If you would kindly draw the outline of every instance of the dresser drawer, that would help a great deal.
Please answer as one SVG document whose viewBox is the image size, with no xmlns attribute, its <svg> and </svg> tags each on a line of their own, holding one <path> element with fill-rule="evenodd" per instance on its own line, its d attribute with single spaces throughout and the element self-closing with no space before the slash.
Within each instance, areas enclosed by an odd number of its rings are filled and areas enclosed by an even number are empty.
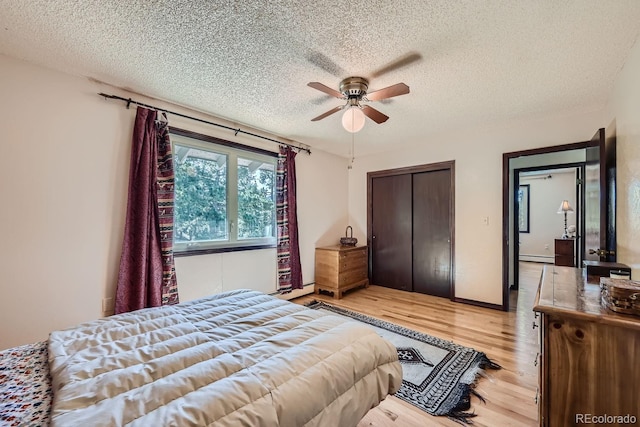
<svg viewBox="0 0 640 427">
<path fill-rule="evenodd" d="M 358 248 L 358 250 L 352 250 L 340 253 L 340 260 L 341 264 L 361 263 L 362 262 L 367 263 L 367 248 L 363 247 L 362 249 Z"/>
<path fill-rule="evenodd" d="M 364 257 L 356 259 L 350 260 L 340 260 L 339 271 L 344 272 L 356 270 L 366 269 L 367 265 L 367 259 Z"/>
<path fill-rule="evenodd" d="M 366 268 L 362 269 L 354 269 L 347 271 L 341 272 L 339 275 L 339 281 L 338 279 L 339 286 L 345 285 L 367 279 L 367 272 Z"/>
</svg>

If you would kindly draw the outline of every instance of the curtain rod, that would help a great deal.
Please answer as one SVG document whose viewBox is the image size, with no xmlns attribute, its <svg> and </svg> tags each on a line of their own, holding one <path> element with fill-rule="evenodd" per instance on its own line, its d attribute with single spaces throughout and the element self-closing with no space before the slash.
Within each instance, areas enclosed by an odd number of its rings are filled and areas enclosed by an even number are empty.
<svg viewBox="0 0 640 427">
<path fill-rule="evenodd" d="M 267 140 L 278 144 L 287 146 L 300 151 L 304 151 L 311 155 L 311 150 L 308 148 L 301 147 L 257 134 L 245 131 L 239 128 L 235 128 L 209 121 L 201 119 L 180 113 L 175 112 L 162 108 L 157 107 L 136 101 L 129 98 L 124 98 L 119 96 L 102 93 L 98 93 L 106 99 L 115 99 L 123 101 L 127 103 L 126 107 L 129 108 L 131 104 L 134 104 L 160 111 L 192 120 L 211 125 L 234 131 L 236 136 L 240 133 Z"/>
</svg>

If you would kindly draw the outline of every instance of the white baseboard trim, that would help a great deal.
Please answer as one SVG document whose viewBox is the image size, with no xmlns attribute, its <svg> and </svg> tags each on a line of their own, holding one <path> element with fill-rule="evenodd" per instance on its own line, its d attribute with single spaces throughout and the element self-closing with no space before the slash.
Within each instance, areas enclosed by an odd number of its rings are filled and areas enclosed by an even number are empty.
<svg viewBox="0 0 640 427">
<path fill-rule="evenodd" d="M 269 295 L 275 296 L 281 299 L 289 300 L 313 293 L 314 291 L 314 286 L 315 282 L 311 282 L 313 283 L 304 284 L 302 289 L 296 289 L 289 293 L 285 294 L 281 294 L 277 292 L 272 293 Z"/>
<path fill-rule="evenodd" d="M 537 255 L 521 254 L 519 257 L 519 261 L 528 261 L 532 262 L 549 263 L 553 264 L 555 262 L 555 258 L 554 256 L 542 255 Z"/>
</svg>

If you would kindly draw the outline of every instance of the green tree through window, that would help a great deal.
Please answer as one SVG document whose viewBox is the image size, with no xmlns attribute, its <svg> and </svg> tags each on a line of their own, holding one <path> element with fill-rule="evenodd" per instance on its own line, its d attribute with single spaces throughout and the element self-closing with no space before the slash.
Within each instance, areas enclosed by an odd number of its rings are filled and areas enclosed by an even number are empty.
<svg viewBox="0 0 640 427">
<path fill-rule="evenodd" d="M 260 238 L 266 236 L 272 236 L 273 232 L 275 208 L 274 185 L 275 172 L 272 164 L 260 164 L 252 171 L 251 165 L 255 165 L 260 162 L 250 162 L 248 166 L 242 165 L 244 159 L 239 159 L 238 176 L 238 237 L 242 239 L 251 238 Z"/>
<path fill-rule="evenodd" d="M 191 242 L 196 241 L 227 240 L 228 236 L 226 224 L 227 220 L 227 202 L 226 185 L 227 177 L 226 156 L 220 156 L 223 160 L 222 164 L 218 161 L 196 156 L 209 154 L 200 150 L 188 149 L 190 154 L 181 161 L 177 160 L 175 164 L 175 207 L 174 211 L 175 241 Z"/>
<path fill-rule="evenodd" d="M 271 245 L 275 245 L 275 170 L 277 162 L 276 157 L 224 145 L 218 145 L 183 136 L 172 135 L 174 150 L 175 179 L 174 248 L 177 252 L 198 249 Z"/>
</svg>

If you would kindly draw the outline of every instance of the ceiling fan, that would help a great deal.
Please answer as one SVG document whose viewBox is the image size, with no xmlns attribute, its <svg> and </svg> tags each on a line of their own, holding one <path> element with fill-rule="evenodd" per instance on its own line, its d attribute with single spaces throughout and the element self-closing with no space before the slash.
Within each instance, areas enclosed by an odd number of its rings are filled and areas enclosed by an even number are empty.
<svg viewBox="0 0 640 427">
<path fill-rule="evenodd" d="M 379 111 L 368 105 L 362 105 L 362 103 L 382 100 L 410 93 L 409 86 L 403 83 L 399 83 L 379 90 L 367 93 L 369 81 L 362 77 L 355 76 L 346 78 L 340 82 L 338 91 L 327 86 L 319 82 L 309 82 L 308 86 L 332 96 L 347 101 L 344 105 L 336 107 L 312 119 L 311 121 L 318 121 L 327 117 L 343 109 L 346 109 L 342 122 L 346 130 L 350 132 L 357 132 L 364 126 L 365 116 L 379 124 L 384 123 L 389 117 Z"/>
</svg>

